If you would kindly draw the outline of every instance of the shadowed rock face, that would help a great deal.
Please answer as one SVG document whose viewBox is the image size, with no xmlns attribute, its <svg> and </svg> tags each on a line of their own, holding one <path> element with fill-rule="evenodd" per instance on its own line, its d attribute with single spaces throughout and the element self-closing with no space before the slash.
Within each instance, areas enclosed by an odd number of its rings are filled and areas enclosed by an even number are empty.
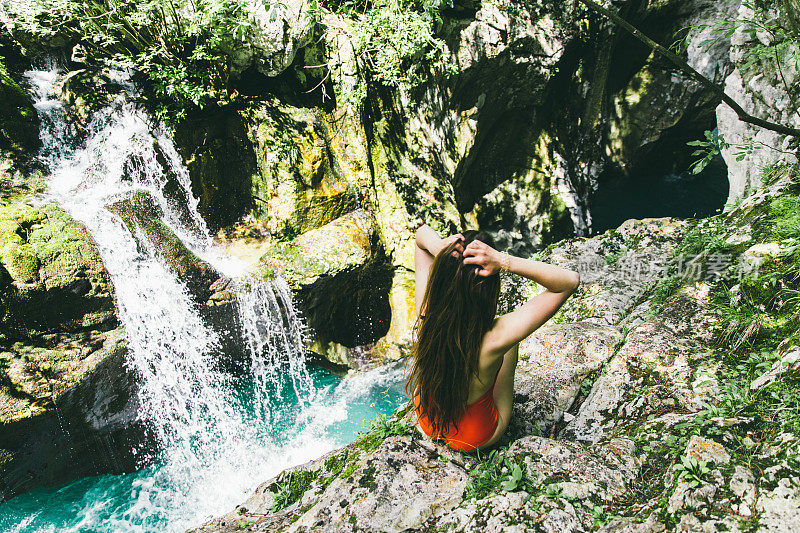
<svg viewBox="0 0 800 533">
<path fill-rule="evenodd" d="M 30 99 L 23 89 L 11 78 L 4 64 L 0 63 L 0 101 L 4 102 L 0 112 L 0 150 L 7 151 L 14 156 L 22 156 L 34 152 L 40 146 L 39 133 L 39 119 Z"/>
<path fill-rule="evenodd" d="M 36 410 L 28 414 L 0 422 L 0 502 L 37 487 L 52 487 L 74 479 L 101 474 L 119 474 L 135 471 L 152 443 L 146 428 L 138 419 L 138 406 L 136 402 L 136 376 L 125 366 L 126 350 L 124 331 L 120 328 L 96 339 L 105 345 L 84 360 L 85 371 L 75 378 L 77 382 L 62 392 L 37 398 Z M 63 386 L 63 380 L 56 378 L 50 382 Z M 68 355 L 66 349 L 58 355 Z"/>
</svg>

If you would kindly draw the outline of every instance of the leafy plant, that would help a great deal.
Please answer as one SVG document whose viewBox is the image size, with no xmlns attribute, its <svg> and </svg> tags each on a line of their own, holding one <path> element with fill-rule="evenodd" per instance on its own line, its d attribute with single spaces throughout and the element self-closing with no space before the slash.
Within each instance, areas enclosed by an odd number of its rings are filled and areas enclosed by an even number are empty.
<svg viewBox="0 0 800 533">
<path fill-rule="evenodd" d="M 399 417 L 388 417 L 383 414 L 381 414 L 372 420 L 366 433 L 364 433 L 360 441 L 360 447 L 366 451 L 371 451 L 375 449 L 387 438 L 392 436 L 405 435 L 410 434 L 410 429 Z"/>
<path fill-rule="evenodd" d="M 356 104 L 360 103 L 366 96 L 366 84 L 369 79 L 388 87 L 394 87 L 401 83 L 407 83 L 411 86 L 417 85 L 425 76 L 420 70 L 425 62 L 444 59 L 442 53 L 445 41 L 435 35 L 436 28 L 442 24 L 441 8 L 452 7 L 452 0 L 376 0 L 372 3 L 361 0 L 346 0 L 341 2 L 329 1 L 327 7 L 350 18 L 356 59 L 361 69 L 356 85 L 340 95 L 343 100 Z M 446 73 L 452 73 L 454 66 L 441 61 Z"/>
<path fill-rule="evenodd" d="M 273 492 L 274 498 L 271 508 L 271 512 L 276 512 L 281 510 L 299 500 L 308 489 L 315 478 L 315 473 L 305 470 L 292 470 L 282 473 L 274 485 L 277 490 Z"/>
<path fill-rule="evenodd" d="M 690 141 L 686 144 L 697 148 L 692 154 L 693 157 L 701 157 L 690 164 L 690 169 L 693 174 L 699 174 L 716 157 L 720 155 L 722 150 L 731 147 L 718 132 L 716 129 L 713 131 L 706 130 L 704 133 L 705 140 Z"/>
<path fill-rule="evenodd" d="M 110 68 L 133 69 L 137 74 L 137 80 L 157 99 L 156 114 L 166 121 L 180 121 L 191 108 L 201 108 L 214 101 L 227 97 L 230 78 L 230 54 L 246 41 L 250 20 L 243 3 L 233 0 L 93 0 L 83 2 L 73 2 L 66 0 L 7 0 L 3 3 L 12 19 L 16 29 L 45 41 L 59 34 L 83 45 L 92 59 Z"/>
<path fill-rule="evenodd" d="M 469 479 L 464 498 L 471 498 L 480 499 L 498 491 L 512 492 L 520 490 L 532 491 L 534 487 L 523 466 L 518 461 L 501 455 L 498 450 L 493 450 L 483 461 L 479 460 L 469 471 Z"/>
<path fill-rule="evenodd" d="M 708 461 L 699 460 L 690 456 L 685 455 L 680 458 L 680 463 L 675 466 L 679 478 L 687 482 L 691 488 L 695 488 L 706 481 L 711 471 Z"/>
</svg>

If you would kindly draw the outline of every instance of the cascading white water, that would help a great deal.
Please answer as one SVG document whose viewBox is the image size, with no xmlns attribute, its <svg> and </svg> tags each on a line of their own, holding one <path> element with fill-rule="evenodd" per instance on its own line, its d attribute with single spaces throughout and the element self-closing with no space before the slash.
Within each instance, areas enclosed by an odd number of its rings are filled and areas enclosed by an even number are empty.
<svg viewBox="0 0 800 533">
<path fill-rule="evenodd" d="M 241 391 L 233 378 L 214 367 L 220 341 L 214 330 L 204 323 L 184 284 L 160 259 L 157 251 L 144 235 L 134 235 L 107 207 L 137 191 L 146 191 L 159 207 L 165 224 L 196 254 L 231 276 L 241 267 L 217 252 L 191 192 L 188 174 L 167 132 L 122 97 L 92 119 L 85 141 L 75 146 L 63 108 L 53 93 L 57 77 L 55 68 L 26 74 L 35 92 L 35 105 L 42 119 L 42 157 L 51 169 L 48 195 L 91 231 L 115 288 L 119 315 L 129 339 L 128 364 L 137 372 L 140 382 L 141 413 L 158 439 L 161 449 L 144 475 L 120 481 L 130 493 L 130 502 L 109 510 L 102 494 L 84 506 L 81 517 L 71 524 L 74 530 L 152 531 L 179 530 L 234 507 L 254 485 L 286 467 L 315 457 L 343 442 L 330 435 L 371 387 L 389 387 L 398 381 L 400 370 L 376 370 L 349 381 L 348 387 L 315 387 L 302 356 L 303 325 L 295 311 L 287 284 L 280 280 L 274 284 L 244 283 L 237 302 L 242 334 L 250 352 L 250 384 Z M 166 190 L 177 183 L 182 202 Z M 285 408 L 282 401 L 286 395 L 296 400 L 291 409 Z M 102 528 L 96 524 L 98 515 L 104 515 Z"/>
</svg>

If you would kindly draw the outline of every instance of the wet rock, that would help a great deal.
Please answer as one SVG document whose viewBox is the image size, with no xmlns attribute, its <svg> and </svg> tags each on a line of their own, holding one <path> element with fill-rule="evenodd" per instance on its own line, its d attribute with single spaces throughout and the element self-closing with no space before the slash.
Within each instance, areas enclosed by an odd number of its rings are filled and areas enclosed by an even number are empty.
<svg viewBox="0 0 800 533">
<path fill-rule="evenodd" d="M 348 269 L 363 265 L 370 258 L 371 250 L 369 235 L 371 223 L 367 214 L 363 212 L 355 212 L 338 219 L 325 226 L 305 233 L 288 243 L 279 242 L 272 245 L 263 255 L 258 268 L 262 277 L 270 279 L 279 274 L 295 289 L 311 286 L 319 279 L 328 276 L 333 276 Z"/>
<path fill-rule="evenodd" d="M 65 213 L 52 204 L 37 209 L 23 202 L 0 205 L 0 261 L 3 281 L 0 285 L 0 325 L 9 339 L 27 338 L 34 333 L 45 333 L 62 327 L 75 331 L 82 329 L 110 329 L 116 326 L 113 292 L 99 256 L 88 233 Z"/>
<path fill-rule="evenodd" d="M 2 413 L 0 429 L 0 502 L 34 488 L 55 486 L 77 478 L 105 474 L 120 474 L 134 471 L 148 452 L 153 442 L 138 417 L 137 378 L 125 365 L 127 349 L 124 331 L 120 328 L 109 332 L 93 334 L 91 342 L 83 335 L 60 335 L 61 342 L 46 350 L 16 345 L 8 351 L 0 347 L 0 361 L 3 365 L 3 385 L 0 394 Z M 87 353 L 82 347 L 96 346 Z"/>
<path fill-rule="evenodd" d="M 253 497 L 242 505 L 241 510 L 203 526 L 194 531 L 236 531 L 241 523 L 250 523 L 252 531 L 268 531 L 280 528 L 295 532 L 400 531 L 419 528 L 432 518 L 446 512 L 459 502 L 467 481 L 467 474 L 463 468 L 453 463 L 441 463 L 437 455 L 419 443 L 406 437 L 390 437 L 369 453 L 363 454 L 350 447 L 352 455 L 346 455 L 344 459 L 329 455 L 301 468 L 310 473 L 306 490 L 297 500 L 284 510 L 272 513 L 273 500 L 268 491 L 276 488 L 274 479 L 260 486 Z M 353 466 L 343 472 L 339 470 L 332 480 L 326 479 L 326 475 L 339 459 Z"/>
<path fill-rule="evenodd" d="M 219 274 L 212 266 L 195 256 L 163 220 L 164 215 L 160 207 L 148 193 L 140 191 L 133 193 L 129 198 L 113 203 L 108 209 L 120 216 L 133 235 L 143 232 L 148 239 L 139 244 L 143 246 L 153 246 L 151 253 L 161 257 L 177 276 L 187 284 L 189 290 L 198 302 L 206 302 L 211 295 L 211 285 L 219 279 Z"/>
<path fill-rule="evenodd" d="M 175 143 L 189 170 L 193 194 L 198 200 L 197 209 L 212 230 L 232 224 L 247 213 L 252 203 L 251 186 L 258 169 L 255 151 L 248 138 L 246 122 L 238 113 L 225 109 L 218 109 L 199 115 L 192 115 L 181 121 L 175 128 L 174 137 Z"/>
<path fill-rule="evenodd" d="M 258 174 L 252 179 L 252 214 L 264 224 L 264 228 L 273 238 L 290 239 L 305 232 L 322 226 L 358 208 L 357 187 L 352 178 L 332 155 L 332 142 L 329 121 L 322 113 L 309 109 L 294 107 L 270 101 L 248 111 L 247 119 L 250 139 L 254 146 L 258 163 Z"/>
<path fill-rule="evenodd" d="M 32 207 L 22 200 L 0 204 L 0 241 L 3 247 L 0 256 L 0 452 L 0 501 L 34 488 L 59 484 L 75 478 L 104 473 L 122 473 L 136 468 L 137 455 L 147 442 L 146 433 L 137 420 L 135 378 L 125 366 L 126 347 L 124 331 L 118 325 L 114 302 L 114 292 L 100 258 L 88 233 L 54 204 Z"/>
<path fill-rule="evenodd" d="M 117 95 L 123 91 L 121 84 L 113 80 L 109 73 L 95 68 L 84 68 L 71 71 L 61 79 L 61 99 L 66 104 L 65 108 L 71 120 L 70 125 L 84 131 L 94 115 L 109 105 Z"/>
<path fill-rule="evenodd" d="M 315 334 L 312 348 L 336 363 L 358 366 L 363 364 L 357 352 L 368 351 L 367 359 L 398 358 L 401 352 L 387 341 L 377 348 L 373 343 L 385 335 L 393 318 L 389 297 L 392 286 L 393 272 L 380 248 L 373 249 L 371 235 L 372 221 L 366 213 L 359 210 L 339 218 L 324 226 L 306 232 L 290 242 L 274 242 L 268 246 L 257 268 L 258 275 L 269 280 L 278 274 L 286 280 L 296 293 L 300 310 Z"/>
</svg>

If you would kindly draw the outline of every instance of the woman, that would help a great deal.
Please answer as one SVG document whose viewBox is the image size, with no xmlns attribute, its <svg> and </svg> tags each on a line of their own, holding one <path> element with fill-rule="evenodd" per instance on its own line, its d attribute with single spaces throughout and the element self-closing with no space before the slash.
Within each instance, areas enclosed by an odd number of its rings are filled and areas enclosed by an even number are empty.
<svg viewBox="0 0 800 533">
<path fill-rule="evenodd" d="M 441 239 L 432 228 L 423 224 L 416 232 L 415 261 L 416 292 L 415 297 L 418 325 L 407 389 L 413 399 L 420 426 L 428 436 L 444 440 L 453 450 L 466 451 L 488 448 L 500 439 L 508 425 L 512 410 L 514 374 L 518 355 L 518 344 L 549 319 L 579 285 L 579 275 L 575 272 L 541 262 L 508 255 L 492 248 L 490 238 L 483 232 L 467 231 Z M 501 271 L 512 272 L 532 280 L 543 286 L 546 290 L 530 299 L 512 312 L 496 317 Z"/>
</svg>

